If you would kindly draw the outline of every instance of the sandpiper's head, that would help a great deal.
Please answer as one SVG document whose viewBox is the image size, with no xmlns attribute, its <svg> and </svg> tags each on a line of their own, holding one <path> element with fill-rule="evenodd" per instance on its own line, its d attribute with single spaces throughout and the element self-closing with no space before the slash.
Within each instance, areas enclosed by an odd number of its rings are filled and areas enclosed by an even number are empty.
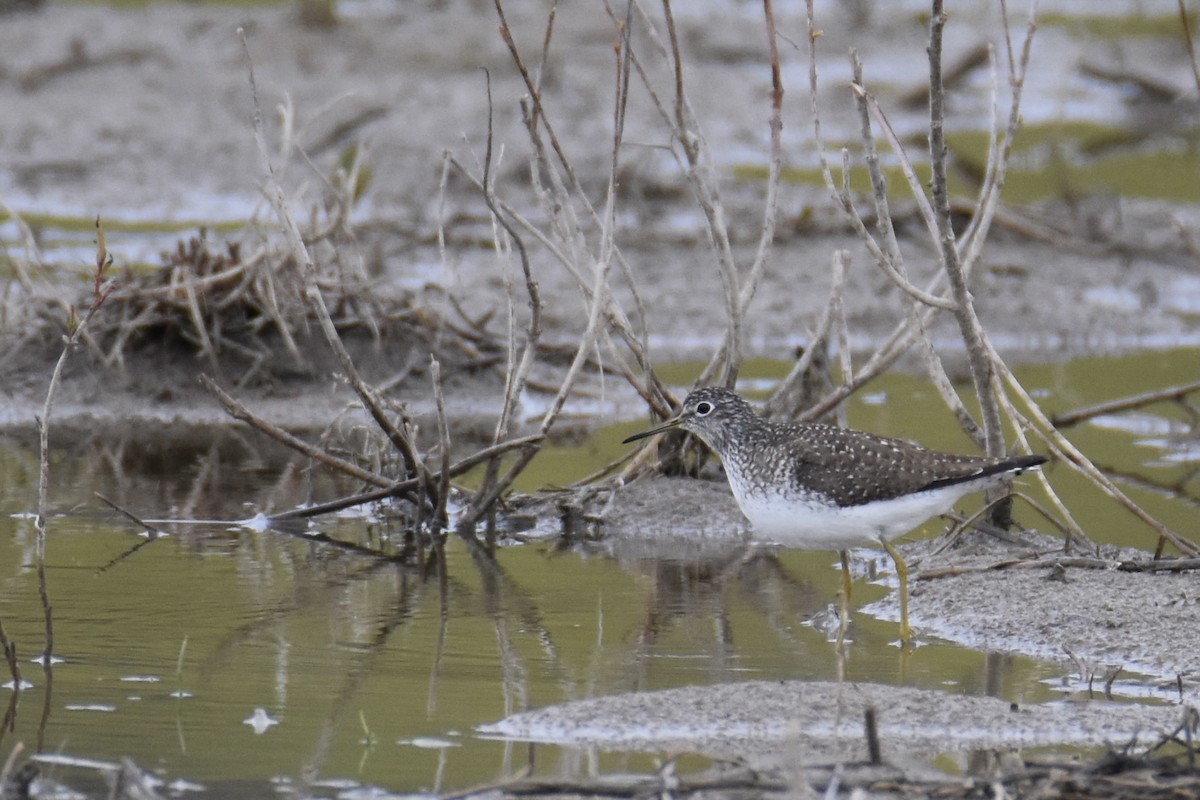
<svg viewBox="0 0 1200 800">
<path fill-rule="evenodd" d="M 686 398 L 678 415 L 658 426 L 626 438 L 623 443 L 627 443 L 678 427 L 694 434 L 719 453 L 723 452 L 734 430 L 746 421 L 756 421 L 757 417 L 748 403 L 733 391 L 718 387 L 702 387 L 691 392 Z"/>
</svg>

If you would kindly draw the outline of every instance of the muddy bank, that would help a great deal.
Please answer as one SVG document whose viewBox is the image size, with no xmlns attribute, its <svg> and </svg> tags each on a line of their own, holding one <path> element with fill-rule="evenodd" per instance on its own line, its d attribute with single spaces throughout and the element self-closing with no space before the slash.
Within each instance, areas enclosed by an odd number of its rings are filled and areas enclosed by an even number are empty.
<svg viewBox="0 0 1200 800">
<path fill-rule="evenodd" d="M 479 728 L 486 735 L 604 750 L 686 750 L 727 758 L 745 758 L 754 766 L 775 768 L 833 761 L 867 761 L 868 755 L 864 732 L 864 710 L 876 710 L 881 750 L 897 760 L 957 750 L 1030 747 L 1059 744 L 1095 746 L 1133 741 L 1152 744 L 1179 724 L 1183 709 L 1170 706 L 1134 706 L 1101 702 L 1018 705 L 997 699 L 873 684 L 781 681 L 749 682 L 636 693 L 571 702 L 511 716 Z"/>
</svg>

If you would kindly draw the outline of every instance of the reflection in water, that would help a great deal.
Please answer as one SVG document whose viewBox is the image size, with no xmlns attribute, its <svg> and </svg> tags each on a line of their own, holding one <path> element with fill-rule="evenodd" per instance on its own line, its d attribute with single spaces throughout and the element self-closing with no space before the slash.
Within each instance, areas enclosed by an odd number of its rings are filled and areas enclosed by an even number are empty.
<svg viewBox="0 0 1200 800">
<path fill-rule="evenodd" d="M 650 585 L 644 600 L 645 616 L 638 633 L 630 664 L 644 670 L 650 663 L 657 646 L 665 642 L 673 629 L 693 627 L 686 631 L 704 654 L 714 679 L 731 680 L 740 667 L 733 618 L 737 607 L 744 606 L 758 613 L 784 645 L 800 654 L 805 650 L 791 627 L 798 620 L 806 620 L 825 610 L 826 602 L 810 582 L 790 576 L 774 554 L 744 543 L 730 545 L 727 554 L 709 554 L 697 560 L 682 559 L 678 556 L 638 562 L 634 567 L 649 578 Z M 631 677 L 627 690 L 652 688 L 645 671 Z"/>
</svg>

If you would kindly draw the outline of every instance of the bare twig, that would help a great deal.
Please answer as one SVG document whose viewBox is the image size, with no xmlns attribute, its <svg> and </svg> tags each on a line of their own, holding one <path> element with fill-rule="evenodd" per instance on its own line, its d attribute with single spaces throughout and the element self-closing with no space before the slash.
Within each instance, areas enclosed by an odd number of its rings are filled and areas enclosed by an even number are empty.
<svg viewBox="0 0 1200 800">
<path fill-rule="evenodd" d="M 606 310 L 609 306 L 608 293 L 608 277 L 614 258 L 615 245 L 613 238 L 616 193 L 623 136 L 624 111 L 628 96 L 628 80 L 630 65 L 629 29 L 626 24 L 618 56 L 614 114 L 613 146 L 606 203 L 601 219 L 601 235 L 597 254 L 593 261 L 593 276 L 589 300 L 588 321 L 567 371 L 540 422 L 539 430 L 543 435 L 549 432 L 578 380 L 581 370 L 599 339 L 601 323 L 606 319 Z M 522 448 L 515 461 L 505 474 L 480 490 L 462 521 L 463 526 L 474 526 L 483 509 L 490 506 L 524 469 L 537 452 L 536 445 Z M 540 304 L 540 298 L 529 274 L 527 262 L 523 261 L 529 285 L 530 302 Z M 558 209 L 565 209 L 569 204 L 565 189 L 559 184 Z M 540 141 L 534 129 L 529 130 L 537 151 Z M 538 161 L 545 170 L 549 166 L 543 157 Z M 489 207 L 497 213 L 493 202 L 489 198 Z M 578 233 L 578 224 L 567 228 Z"/>
<path fill-rule="evenodd" d="M 165 533 L 163 530 L 151 525 L 99 492 L 94 492 L 95 496 L 111 508 L 147 532 L 152 539 Z"/>
<path fill-rule="evenodd" d="M 1195 84 L 1198 91 L 1200 91 L 1200 63 L 1198 63 L 1195 46 L 1190 29 L 1190 23 L 1186 7 L 1184 0 L 1177 0 L 1177 4 L 1181 23 L 1181 29 L 1183 33 Z"/>
<path fill-rule="evenodd" d="M 3 625 L 3 621 L 0 617 L 0 647 L 3 651 L 8 668 L 13 681 L 13 691 L 19 693 L 22 688 L 22 681 L 16 655 L 16 644 L 9 639 Z"/>
<path fill-rule="evenodd" d="M 837 329 L 839 354 L 842 361 L 842 380 L 848 380 L 853 373 L 846 335 L 843 298 L 846 266 L 849 260 L 849 251 L 837 249 L 832 256 L 830 294 L 821 318 L 809 337 L 808 343 L 800 357 L 793 365 L 788 374 L 778 385 L 774 393 L 764 405 L 764 410 L 771 415 L 797 411 L 811 404 L 814 398 L 810 397 L 804 387 L 810 384 L 809 375 L 828 347 L 831 330 Z"/>
<path fill-rule="evenodd" d="M 330 315 L 316 278 L 316 268 L 299 228 L 290 212 L 281 187 L 276 178 L 264 135 L 253 65 L 244 31 L 238 28 L 246 60 L 253 103 L 253 125 L 255 138 L 266 175 L 264 189 L 290 246 L 292 258 L 303 279 L 305 287 L 304 295 L 328 344 L 335 355 L 343 373 L 371 416 L 400 452 L 408 474 L 418 480 L 419 509 L 437 505 L 436 488 L 426 467 L 421 460 L 409 432 L 397 426 L 385 411 L 374 390 L 363 381 L 353 360 L 343 344 Z M 406 428 L 408 423 L 405 419 L 401 424 Z"/>
<path fill-rule="evenodd" d="M 248 424 L 271 438 L 304 455 L 350 477 L 381 487 L 394 487 L 397 482 L 392 479 L 366 470 L 353 463 L 335 456 L 296 437 L 264 419 L 256 415 L 222 389 L 213 379 L 206 375 L 200 375 L 200 381 L 202 386 L 220 402 L 229 415 Z"/>
<path fill-rule="evenodd" d="M 488 120 L 482 184 L 484 199 L 496 224 L 502 228 L 517 251 L 529 300 L 530 314 L 526 330 L 526 338 L 520 359 L 514 361 L 515 342 L 510 331 L 509 344 L 509 367 L 506 371 L 504 401 L 495 429 L 493 441 L 499 443 L 508 437 L 510 424 L 526 382 L 541 336 L 541 316 L 543 308 L 539 286 L 533 275 L 524 241 L 514 227 L 500 211 L 496 202 L 491 177 L 493 162 L 493 109 L 491 95 L 490 75 L 485 72 L 488 103 Z M 496 458 L 489 462 L 480 490 L 476 494 L 462 524 L 464 530 L 473 528 L 476 522 L 509 485 L 499 477 L 500 463 Z M 502 2 L 496 0 L 497 11 L 501 18 L 503 34 L 518 68 L 524 70 L 518 51 L 505 23 Z M 534 107 L 540 108 L 539 96 L 535 95 Z M 530 134 L 537 140 L 536 127 L 531 127 Z M 531 79 L 526 75 L 527 85 L 534 91 Z M 549 125 L 548 121 L 541 117 L 543 124 Z"/>
<path fill-rule="evenodd" d="M 415 477 L 400 481 L 397 481 L 386 487 L 323 503 L 271 515 L 269 519 L 274 522 L 287 520 L 312 518 L 377 501 L 399 496 L 403 496 L 416 490 L 419 482 Z M 545 437 L 541 433 L 512 439 L 476 452 L 452 464 L 448 471 L 449 478 L 453 479 L 462 475 L 481 464 L 511 451 L 542 442 Z"/>
<path fill-rule="evenodd" d="M 1171 400 L 1180 400 L 1187 395 L 1200 390 L 1200 380 L 1183 384 L 1143 393 L 1080 408 L 1050 417 L 1051 423 L 1057 428 L 1069 427 L 1098 416 L 1130 410 L 1155 403 Z"/>
<path fill-rule="evenodd" d="M 962 266 L 952 222 L 947 176 L 944 108 L 945 96 L 941 67 L 943 32 L 947 17 L 943 8 L 943 0 L 933 0 L 930 27 L 930 133 L 929 142 L 932 171 L 931 192 L 943 268 L 948 278 L 955 304 L 954 315 L 967 350 L 968 360 L 977 399 L 980 405 L 987 455 L 1000 456 L 1005 450 L 999 408 L 992 390 L 993 365 L 985 347 L 982 330 Z M 998 520 L 1004 516 L 1005 509 L 999 508 L 993 519 Z"/>
<path fill-rule="evenodd" d="M 993 119 L 989 131 L 989 153 L 988 166 L 980 193 L 976 212 L 968 229 L 960 240 L 963 272 L 970 276 L 991 226 L 998 213 L 1000 195 L 1005 182 L 1015 139 L 1022 122 L 1021 106 L 1024 84 L 1036 31 L 1036 0 L 1032 0 L 1019 58 L 1014 51 L 1006 0 L 1000 0 L 1001 24 L 1004 32 L 1010 92 L 1009 114 L 1002 144 L 998 144 L 995 104 L 993 100 Z"/>
<path fill-rule="evenodd" d="M 773 247 L 778 207 L 778 192 L 781 174 L 782 154 L 781 138 L 784 91 L 778 49 L 778 34 L 771 0 L 764 0 L 764 19 L 768 43 L 771 77 L 771 112 L 769 124 L 771 146 L 763 214 L 756 254 L 749 268 L 738 299 L 738 314 L 744 316 L 754 298 L 757 288 Z M 729 355 L 733 363 L 729 370 L 736 376 L 742 355 L 740 350 Z"/>
<path fill-rule="evenodd" d="M 440 364 L 437 359 L 430 357 L 430 371 L 437 412 L 437 425 L 441 455 L 437 496 L 439 503 L 435 511 L 438 526 L 444 528 L 447 524 L 447 506 L 450 488 L 450 438 L 446 415 L 445 402 L 442 385 Z"/>
<path fill-rule="evenodd" d="M 999 377 L 1029 411 L 1032 420 L 1048 443 L 1052 445 L 1059 456 L 1103 491 L 1112 499 L 1131 512 L 1154 530 L 1162 540 L 1168 541 L 1182 553 L 1189 556 L 1200 555 L 1200 547 L 1188 541 L 1136 504 L 1093 464 L 1089 458 L 1055 428 L 1034 400 L 998 356 L 992 355 Z"/>
<path fill-rule="evenodd" d="M 880 249 L 884 257 L 879 263 L 891 280 L 908 295 L 903 298 L 910 331 L 919 348 L 927 373 L 943 400 L 958 420 L 961 428 L 982 448 L 986 445 L 978 425 L 958 395 L 927 333 L 927 319 L 917 303 L 958 313 L 958 302 L 917 289 L 909 282 L 887 199 L 887 187 L 880 169 L 871 124 L 871 118 L 880 126 L 899 159 L 932 240 L 937 241 L 938 233 L 937 221 L 905 150 L 878 105 L 862 85 L 862 67 L 853 51 L 851 57 L 854 76 L 852 87 L 857 97 L 861 120 L 861 136 L 866 146 L 865 158 L 872 181 L 877 217 L 876 226 L 885 243 Z M 844 203 L 849 203 L 848 188 L 843 188 Z"/>
<path fill-rule="evenodd" d="M 33 284 L 27 268 L 28 264 L 40 265 L 42 260 L 36 238 L 29 226 L 19 214 L 4 200 L 0 198 L 0 208 L 17 227 L 22 244 L 25 250 L 25 259 L 10 258 L 9 262 L 12 266 L 20 284 L 27 294 L 31 294 L 33 290 Z"/>
<path fill-rule="evenodd" d="M 958 565 L 933 568 L 913 574 L 911 578 L 915 582 L 972 574 L 1010 570 L 1021 570 L 1047 568 L 1070 568 L 1133 573 L 1160 573 L 1200 571 L 1200 558 L 1153 559 L 1137 560 L 1111 560 L 1099 558 L 1069 557 L 1052 554 L 1029 559 L 1007 559 L 983 565 Z"/>
<path fill-rule="evenodd" d="M 107 250 L 103 226 L 98 215 L 95 222 L 96 235 L 96 260 L 91 304 L 80 318 L 72 306 L 68 322 L 68 334 L 64 339 L 64 346 L 53 370 L 41 416 L 37 420 L 39 432 L 39 481 L 36 517 L 37 541 L 37 567 L 39 591 L 44 613 L 45 643 L 42 656 L 44 669 L 49 670 L 52 658 L 54 641 L 52 608 L 50 604 L 45 572 L 45 542 L 47 530 L 46 509 L 47 511 L 50 461 L 49 444 L 49 427 L 55 399 L 66 362 L 90 320 L 107 298 L 113 287 L 111 283 L 105 283 L 104 274 L 113 261 Z"/>
</svg>

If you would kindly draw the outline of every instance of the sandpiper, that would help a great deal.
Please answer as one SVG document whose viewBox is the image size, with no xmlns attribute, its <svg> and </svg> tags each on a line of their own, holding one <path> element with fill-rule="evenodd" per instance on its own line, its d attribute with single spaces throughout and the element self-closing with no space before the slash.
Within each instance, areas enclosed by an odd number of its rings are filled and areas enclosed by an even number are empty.
<svg viewBox="0 0 1200 800">
<path fill-rule="evenodd" d="M 890 542 L 932 517 L 948 512 L 956 501 L 967 494 L 1003 484 L 1048 460 L 1043 456 L 1031 455 L 1008 458 L 945 454 L 906 441 L 829 425 L 804 423 L 778 424 L 762 419 L 740 395 L 725 388 L 705 387 L 690 392 L 677 416 L 658 426 L 624 439 L 624 444 L 678 427 L 699 437 L 722 459 L 736 502 L 759 536 L 795 548 L 839 551 L 843 572 L 843 598 L 849 598 L 850 582 L 847 548 L 880 544 L 893 559 L 899 582 L 902 643 L 909 643 L 907 565 Z"/>
</svg>

